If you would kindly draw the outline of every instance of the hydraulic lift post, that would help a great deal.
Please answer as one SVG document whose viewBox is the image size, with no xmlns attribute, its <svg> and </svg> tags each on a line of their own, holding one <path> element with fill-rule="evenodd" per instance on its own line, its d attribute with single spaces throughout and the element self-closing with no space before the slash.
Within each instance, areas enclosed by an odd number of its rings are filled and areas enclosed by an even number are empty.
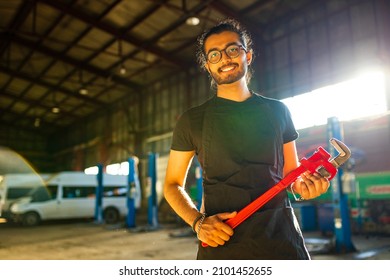
<svg viewBox="0 0 390 280">
<path fill-rule="evenodd" d="M 196 184 L 196 197 L 197 209 L 200 210 L 202 202 L 203 192 L 203 184 L 202 169 L 198 160 L 196 160 L 195 172 Z"/>
<path fill-rule="evenodd" d="M 126 219 L 126 224 L 128 228 L 132 228 L 136 226 L 135 219 L 135 197 L 136 187 L 135 183 L 136 178 L 135 173 L 135 160 L 132 156 L 128 159 L 129 169 L 127 189 L 127 197 L 126 202 L 128 210 L 127 216 Z"/>
<path fill-rule="evenodd" d="M 95 206 L 95 222 L 100 224 L 101 223 L 103 222 L 103 210 L 102 206 L 103 192 L 103 166 L 102 164 L 98 164 L 97 167 L 98 167 L 97 180 L 97 184 L 95 196 L 96 197 Z"/>
<path fill-rule="evenodd" d="M 149 193 L 148 202 L 148 223 L 151 228 L 155 229 L 159 227 L 158 221 L 157 202 L 157 192 L 156 188 L 157 180 L 157 154 L 153 153 L 150 153 L 148 159 L 148 189 Z"/>
<path fill-rule="evenodd" d="M 334 225 L 335 251 L 338 253 L 344 253 L 356 251 L 351 239 L 351 233 L 350 218 L 348 204 L 348 199 L 347 195 L 343 191 L 342 184 L 342 180 L 343 170 L 340 168 L 338 173 L 336 175 L 331 181 L 331 187 L 333 204 L 334 218 Z M 335 116 L 328 119 L 327 127 L 328 137 L 340 139 L 342 142 L 343 140 L 342 129 L 338 120 Z M 329 144 L 329 151 L 332 156 L 336 156 L 337 152 L 333 146 Z"/>
</svg>

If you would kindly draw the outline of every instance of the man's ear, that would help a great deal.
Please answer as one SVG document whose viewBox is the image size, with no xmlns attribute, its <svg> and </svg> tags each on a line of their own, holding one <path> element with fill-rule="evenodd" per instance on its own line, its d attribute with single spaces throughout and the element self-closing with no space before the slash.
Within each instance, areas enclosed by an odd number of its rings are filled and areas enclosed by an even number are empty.
<svg viewBox="0 0 390 280">
<path fill-rule="evenodd" d="M 248 65 L 250 65 L 252 61 L 253 55 L 252 50 L 251 50 L 246 53 L 246 57 Z"/>
</svg>

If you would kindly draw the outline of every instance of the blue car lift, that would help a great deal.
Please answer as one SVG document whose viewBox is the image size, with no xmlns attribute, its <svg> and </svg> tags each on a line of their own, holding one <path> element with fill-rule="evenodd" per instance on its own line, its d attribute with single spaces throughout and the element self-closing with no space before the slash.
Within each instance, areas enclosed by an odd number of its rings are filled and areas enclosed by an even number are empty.
<svg viewBox="0 0 390 280">
<path fill-rule="evenodd" d="M 103 166 L 102 164 L 98 164 L 97 167 L 98 167 L 97 180 L 97 186 L 95 195 L 96 199 L 95 204 L 95 223 L 99 223 L 97 224 L 103 223 L 103 209 L 102 205 L 103 193 Z"/>
<path fill-rule="evenodd" d="M 148 202 L 148 224 L 151 229 L 155 229 L 159 227 L 158 219 L 157 202 L 157 192 L 156 188 L 157 178 L 157 172 L 156 168 L 157 164 L 157 154 L 153 153 L 150 153 L 148 157 L 148 189 L 149 193 Z"/>
<path fill-rule="evenodd" d="M 127 216 L 126 219 L 126 226 L 129 228 L 134 228 L 136 225 L 136 218 L 135 220 L 136 214 L 135 200 L 137 189 L 136 184 L 139 183 L 139 180 L 136 167 L 136 162 L 134 157 L 130 157 L 128 160 L 129 168 L 128 180 L 127 189 L 127 197 L 126 202 L 128 210 Z"/>
<path fill-rule="evenodd" d="M 196 160 L 195 165 L 195 170 L 196 188 L 196 200 L 197 208 L 200 212 L 201 205 L 202 203 L 203 193 L 203 184 L 202 169 L 198 160 Z"/>
<path fill-rule="evenodd" d="M 345 253 L 352 252 L 356 251 L 355 247 L 352 242 L 351 237 L 351 228 L 350 223 L 348 203 L 348 199 L 347 195 L 343 192 L 342 181 L 343 170 L 340 168 L 337 174 L 331 181 L 332 198 L 334 214 L 334 219 L 335 249 L 336 253 Z M 335 116 L 328 119 L 327 134 L 328 132 L 328 139 L 335 138 L 343 141 L 342 129 L 338 120 Z M 332 157 L 337 156 L 337 152 L 333 146 L 330 144 L 328 150 Z"/>
</svg>

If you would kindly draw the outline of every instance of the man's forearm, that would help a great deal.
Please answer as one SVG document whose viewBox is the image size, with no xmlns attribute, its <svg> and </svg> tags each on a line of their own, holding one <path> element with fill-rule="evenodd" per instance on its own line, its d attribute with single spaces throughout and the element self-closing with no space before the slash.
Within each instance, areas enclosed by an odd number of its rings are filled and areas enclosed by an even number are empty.
<svg viewBox="0 0 390 280">
<path fill-rule="evenodd" d="M 178 215 L 188 224 L 192 226 L 193 222 L 200 214 L 192 200 L 188 194 L 183 187 L 175 185 L 166 185 L 164 188 L 164 195 L 166 199 L 169 204 Z"/>
</svg>

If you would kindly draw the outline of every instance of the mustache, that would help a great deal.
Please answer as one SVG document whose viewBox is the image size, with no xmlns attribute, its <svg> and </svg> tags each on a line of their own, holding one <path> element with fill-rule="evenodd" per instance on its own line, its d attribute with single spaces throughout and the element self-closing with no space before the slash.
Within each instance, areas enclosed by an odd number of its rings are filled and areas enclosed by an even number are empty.
<svg viewBox="0 0 390 280">
<path fill-rule="evenodd" d="M 222 66 L 218 68 L 218 72 L 222 72 L 222 68 L 229 67 L 230 66 L 234 67 L 238 67 L 240 66 L 236 63 L 227 63 L 229 64 L 222 65 Z"/>
</svg>

